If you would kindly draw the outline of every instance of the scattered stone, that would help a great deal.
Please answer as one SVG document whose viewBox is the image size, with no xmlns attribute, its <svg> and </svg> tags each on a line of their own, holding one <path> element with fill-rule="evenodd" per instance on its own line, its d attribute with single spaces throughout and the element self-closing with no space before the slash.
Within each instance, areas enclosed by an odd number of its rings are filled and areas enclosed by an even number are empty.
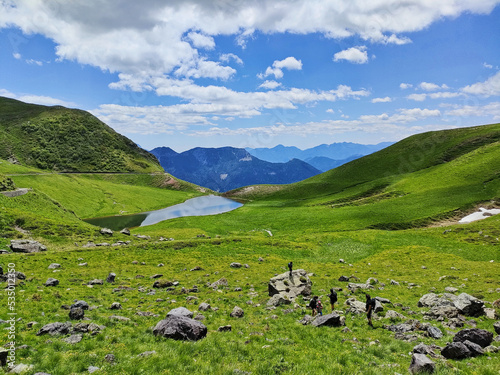
<svg viewBox="0 0 500 375">
<path fill-rule="evenodd" d="M 455 293 L 459 290 L 457 288 L 453 287 L 445 287 L 445 291 L 449 293 Z"/>
<path fill-rule="evenodd" d="M 36 253 L 47 250 L 46 246 L 45 246 L 38 242 L 33 240 L 11 240 L 10 247 L 13 252 L 28 253 Z"/>
<path fill-rule="evenodd" d="M 499 336 L 500 334 L 500 321 L 496 321 L 498 322 L 495 322 L 493 326 L 495 331 Z"/>
<path fill-rule="evenodd" d="M 274 306 L 276 307 L 282 305 L 288 305 L 292 303 L 290 299 L 289 299 L 287 295 L 278 294 L 274 294 L 267 303 L 267 306 Z"/>
<path fill-rule="evenodd" d="M 406 317 L 400 313 L 397 312 L 393 310 L 388 310 L 385 315 L 385 318 L 390 319 L 406 319 Z"/>
<path fill-rule="evenodd" d="M 71 305 L 70 309 L 77 308 L 82 308 L 84 310 L 89 310 L 89 304 L 86 302 L 82 300 L 80 300 Z"/>
<path fill-rule="evenodd" d="M 466 358 L 471 356 L 471 352 L 470 351 L 464 343 L 460 342 L 453 342 L 447 344 L 446 347 L 441 350 L 441 353 L 445 358 L 450 359 L 461 359 Z"/>
<path fill-rule="evenodd" d="M 425 343 L 420 343 L 413 348 L 413 353 L 424 354 L 429 354 L 433 353 L 432 349 L 430 346 L 423 344 Z"/>
<path fill-rule="evenodd" d="M 349 277 L 347 276 L 340 276 L 338 280 L 338 281 L 343 282 L 347 282 L 349 281 Z"/>
<path fill-rule="evenodd" d="M 242 266 L 242 264 L 237 262 L 232 262 L 230 265 L 231 268 L 241 268 Z"/>
<path fill-rule="evenodd" d="M 83 266 L 88 266 L 88 264 L 89 263 L 86 262 L 78 264 L 78 266 L 85 267 Z"/>
<path fill-rule="evenodd" d="M 18 374 L 20 374 L 28 372 L 32 370 L 34 366 L 32 365 L 21 364 L 17 364 L 17 365 L 10 369 L 9 373 Z"/>
<path fill-rule="evenodd" d="M 52 336 L 59 335 L 64 335 L 69 333 L 71 327 L 71 323 L 64 323 L 57 322 L 53 323 L 50 323 L 46 325 L 45 325 L 38 331 L 36 335 L 38 336 L 46 334 L 48 334 Z"/>
<path fill-rule="evenodd" d="M 109 318 L 109 319 L 114 320 L 122 321 L 123 322 L 127 322 L 131 320 L 130 318 L 116 315 L 111 315 Z"/>
<path fill-rule="evenodd" d="M 235 306 L 230 314 L 231 317 L 240 318 L 242 318 L 244 315 L 244 310 L 237 306 Z"/>
<path fill-rule="evenodd" d="M 157 323 L 153 330 L 153 334 L 177 340 L 185 340 L 196 341 L 205 337 L 207 333 L 207 328 L 203 323 L 187 317 L 176 315 L 170 315 L 163 320 Z"/>
<path fill-rule="evenodd" d="M 227 279 L 223 278 L 222 278 L 211 284 L 210 285 L 211 288 L 213 289 L 217 289 L 221 286 L 226 287 L 228 286 L 228 282 Z"/>
<path fill-rule="evenodd" d="M 84 317 L 84 310 L 80 307 L 74 307 L 76 308 L 71 308 L 69 314 L 69 318 L 72 320 L 82 320 Z"/>
<path fill-rule="evenodd" d="M 171 281 L 165 280 L 158 280 L 154 282 L 153 287 L 154 288 L 166 288 L 171 287 L 175 284 Z"/>
<path fill-rule="evenodd" d="M 131 233 L 129 229 L 127 228 L 125 228 L 121 230 L 120 233 L 126 235 L 130 236 Z"/>
<path fill-rule="evenodd" d="M 484 304 L 481 300 L 466 293 L 461 293 L 454 302 L 455 307 L 463 314 L 467 316 L 480 316 L 484 314 L 483 307 L 484 309 Z"/>
<path fill-rule="evenodd" d="M 148 351 L 138 354 L 137 357 L 146 357 L 156 354 L 157 352 L 153 350 L 154 351 Z"/>
<path fill-rule="evenodd" d="M 114 355 L 114 354 L 109 353 L 111 354 L 106 354 L 104 358 L 104 360 L 108 362 L 109 363 L 114 363 L 116 359 Z"/>
<path fill-rule="evenodd" d="M 276 294 L 280 294 L 284 296 L 288 296 L 289 300 L 301 295 L 306 297 L 311 295 L 312 283 L 306 271 L 302 269 L 298 269 L 291 272 L 285 272 L 270 279 L 268 286 L 269 297 L 271 297 Z"/>
<path fill-rule="evenodd" d="M 74 344 L 78 343 L 82 340 L 83 336 L 84 335 L 78 334 L 74 334 L 62 340 L 65 342 L 69 344 Z"/>
<path fill-rule="evenodd" d="M 193 317 L 193 312 L 184 307 L 180 307 L 173 309 L 167 313 L 167 317 L 172 316 L 177 316 L 191 318 Z"/>
<path fill-rule="evenodd" d="M 339 327 L 343 325 L 342 322 L 341 316 L 335 312 L 334 312 L 327 315 L 317 316 L 311 323 L 312 326 L 319 327 L 324 326 L 335 327 Z"/>
<path fill-rule="evenodd" d="M 49 287 L 52 286 L 57 286 L 59 284 L 59 280 L 58 280 L 54 278 L 48 278 L 46 282 L 45 281 L 45 286 Z"/>
<path fill-rule="evenodd" d="M 493 320 L 497 318 L 496 310 L 493 308 L 483 308 L 484 316 L 485 314 L 486 318 L 491 319 Z"/>
<path fill-rule="evenodd" d="M 102 279 L 94 279 L 90 281 L 86 284 L 89 285 L 103 285 L 104 283 Z"/>
<path fill-rule="evenodd" d="M 435 367 L 435 363 L 431 360 L 424 354 L 414 353 L 412 356 L 412 360 L 410 365 L 409 370 L 412 374 L 427 373 L 434 373 Z"/>
<path fill-rule="evenodd" d="M 139 239 L 147 240 L 151 240 L 151 237 L 146 235 L 134 234 L 135 237 Z"/>
<path fill-rule="evenodd" d="M 442 331 L 438 328 L 434 326 L 429 325 L 427 328 L 427 334 L 431 337 L 435 339 L 439 339 L 443 337 L 443 335 Z"/>
<path fill-rule="evenodd" d="M 478 356 L 484 354 L 484 352 L 483 348 L 479 345 L 468 340 L 466 340 L 462 343 L 464 343 L 466 347 L 470 350 L 471 354 L 472 357 Z"/>
<path fill-rule="evenodd" d="M 368 279 L 365 284 L 370 285 L 375 285 L 379 283 L 378 279 L 374 278 L 375 277 L 372 277 L 368 278 Z"/>
<path fill-rule="evenodd" d="M 199 266 L 197 266 L 193 268 L 189 271 L 196 271 L 203 270 L 203 268 Z"/>
<path fill-rule="evenodd" d="M 201 311 L 206 311 L 211 309 L 211 305 L 205 302 L 201 303 L 198 307 L 198 310 Z"/>
<path fill-rule="evenodd" d="M 366 313 L 366 304 L 362 302 L 357 300 L 357 299 L 353 297 L 348 299 L 344 303 L 349 306 L 345 311 L 354 314 L 362 314 Z"/>
<path fill-rule="evenodd" d="M 390 283 L 391 285 L 395 285 L 399 286 L 400 284 L 400 283 L 394 280 L 391 280 Z"/>
<path fill-rule="evenodd" d="M 48 267 L 48 269 L 57 269 L 61 267 L 61 265 L 57 263 L 51 263 Z"/>
<path fill-rule="evenodd" d="M 218 332 L 228 332 L 232 331 L 232 326 L 230 325 L 224 325 L 226 326 L 221 326 L 218 328 Z"/>
<path fill-rule="evenodd" d="M 163 274 L 155 274 L 151 276 L 150 275 L 150 279 L 157 279 L 163 276 Z"/>
<path fill-rule="evenodd" d="M 88 368 L 88 372 L 91 373 L 93 373 L 99 370 L 100 370 L 100 368 L 95 366 L 89 366 Z"/>
<path fill-rule="evenodd" d="M 101 234 L 104 235 L 113 235 L 113 231 L 111 229 L 107 228 L 101 228 L 100 231 Z"/>
<path fill-rule="evenodd" d="M 300 323 L 303 325 L 307 325 L 311 323 L 314 319 L 315 318 L 310 315 L 306 314 L 299 322 Z"/>
<path fill-rule="evenodd" d="M 110 272 L 106 279 L 106 282 L 109 283 L 113 283 L 115 282 L 116 274 L 112 272 Z"/>
<path fill-rule="evenodd" d="M 118 302 L 113 302 L 110 307 L 109 309 L 114 310 L 118 310 L 122 309 L 122 307 L 120 303 Z"/>
<path fill-rule="evenodd" d="M 455 342 L 462 342 L 469 341 L 475 343 L 479 345 L 483 348 L 488 346 L 492 343 L 493 339 L 493 334 L 487 330 L 481 329 L 471 328 L 473 329 L 466 329 L 458 332 L 455 336 L 453 340 Z"/>
</svg>

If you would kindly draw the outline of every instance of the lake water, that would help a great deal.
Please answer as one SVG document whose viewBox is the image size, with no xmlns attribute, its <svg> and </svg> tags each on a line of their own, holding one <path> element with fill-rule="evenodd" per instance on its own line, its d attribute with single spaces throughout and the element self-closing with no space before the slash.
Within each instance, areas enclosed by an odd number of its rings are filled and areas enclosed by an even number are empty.
<svg viewBox="0 0 500 375">
<path fill-rule="evenodd" d="M 120 230 L 124 228 L 130 228 L 155 224 L 159 222 L 175 218 L 191 216 L 202 216 L 219 214 L 231 211 L 242 206 L 242 204 L 232 200 L 218 196 L 211 195 L 193 198 L 188 200 L 183 203 L 168 207 L 163 209 L 136 214 L 128 215 L 103 217 L 99 218 L 85 219 L 86 222 L 101 227 L 109 228 L 113 230 Z"/>
</svg>

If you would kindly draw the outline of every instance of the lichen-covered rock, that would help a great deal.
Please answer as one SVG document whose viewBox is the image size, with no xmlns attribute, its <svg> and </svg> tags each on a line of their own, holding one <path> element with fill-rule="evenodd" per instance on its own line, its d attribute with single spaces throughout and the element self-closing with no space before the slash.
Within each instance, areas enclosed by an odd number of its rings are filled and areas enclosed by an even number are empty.
<svg viewBox="0 0 500 375">
<path fill-rule="evenodd" d="M 304 269 L 300 269 L 290 272 L 286 272 L 274 277 L 270 279 L 268 286 L 269 297 L 271 297 L 277 294 L 285 295 L 292 299 L 300 295 L 305 296 L 310 296 L 311 294 L 312 283 L 308 276 L 308 274 Z"/>
<path fill-rule="evenodd" d="M 207 327 L 202 323 L 196 320 L 187 317 L 176 315 L 170 315 L 163 320 L 157 323 L 153 330 L 153 335 L 160 336 L 177 340 L 183 340 L 196 341 L 205 337 L 207 333 Z"/>
</svg>

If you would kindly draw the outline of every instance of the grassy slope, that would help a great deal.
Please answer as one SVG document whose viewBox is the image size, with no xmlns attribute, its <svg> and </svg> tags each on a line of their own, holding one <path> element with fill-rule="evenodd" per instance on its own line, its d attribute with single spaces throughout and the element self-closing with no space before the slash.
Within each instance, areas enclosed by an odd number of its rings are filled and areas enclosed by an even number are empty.
<svg viewBox="0 0 500 375">
<path fill-rule="evenodd" d="M 119 134 L 91 114 L 81 110 L 69 109 L 59 106 L 49 107 L 25 103 L 12 99 L 0 97 L 0 158 L 7 159 L 14 157 L 24 165 L 46 169 L 68 171 L 161 172 L 162 170 L 154 156 L 139 147 L 129 139 Z"/>
<path fill-rule="evenodd" d="M 491 302 L 499 298 L 500 217 L 496 216 L 477 223 L 436 228 L 418 227 L 435 219 L 462 213 L 477 203 L 499 198 L 498 170 L 500 147 L 495 137 L 499 125 L 450 132 L 425 134 L 399 146 L 359 160 L 355 163 L 262 197 L 253 196 L 253 201 L 233 212 L 217 216 L 176 219 L 133 231 L 154 236 L 152 241 L 134 240 L 130 247 L 84 249 L 70 245 L 49 247 L 48 253 L 27 256 L 16 254 L 2 256 L 2 262 L 12 262 L 30 278 L 18 293 L 18 307 L 23 319 L 19 326 L 18 342 L 32 347 L 19 352 L 20 362 L 35 364 L 35 370 L 54 374 L 85 373 L 90 365 L 100 366 L 105 374 L 177 373 L 232 374 L 237 370 L 260 374 L 310 374 L 313 367 L 318 374 L 383 374 L 406 373 L 410 362 L 409 351 L 420 341 L 442 345 L 453 339 L 450 330 L 433 321 L 446 334 L 440 341 L 420 336 L 417 342 L 411 343 L 395 340 L 393 334 L 380 327 L 391 322 L 380 317 L 374 330 L 367 328 L 364 316 L 347 315 L 348 334 L 338 329 L 305 327 L 296 322 L 306 313 L 304 300 L 292 313 L 285 313 L 289 306 L 266 311 L 268 279 L 284 271 L 291 258 L 297 267 L 313 272 L 313 292 L 326 300 L 326 291 L 333 286 L 346 287 L 337 280 L 340 275 L 355 275 L 362 281 L 373 275 L 387 286 L 372 293 L 409 308 L 389 307 L 411 318 L 422 320 L 418 299 L 430 290 L 443 293 L 445 286 L 453 286 Z M 112 182 L 102 177 L 54 176 L 15 177 L 15 182 L 32 183 L 45 216 L 58 220 L 74 220 L 70 211 L 56 205 L 47 211 L 48 196 L 63 202 L 77 212 L 112 209 L 114 201 L 134 206 L 128 199 L 139 200 L 141 189 L 150 182 L 130 181 L 130 190 L 117 175 Z M 195 344 L 154 338 L 150 330 L 172 307 L 185 306 L 194 311 L 198 304 L 206 301 L 220 310 L 205 312 L 208 337 Z M 61 304 L 71 304 L 77 298 L 101 307 L 86 313 L 93 321 L 108 327 L 98 336 L 85 335 L 78 345 L 65 344 L 62 339 L 34 336 L 40 326 L 50 322 L 67 320 L 67 311 L 60 308 Z M 463 361 L 437 361 L 437 374 L 498 374 L 500 354 L 493 354 Z M 188 289 L 196 284 L 201 291 L 182 295 L 178 288 L 170 293 L 159 289 L 155 295 L 147 295 L 153 282 L 148 276 L 162 272 L 164 279 L 177 280 Z M 94 278 L 105 278 L 110 271 L 118 273 L 115 285 L 88 287 L 85 283 Z M 222 277 L 228 278 L 229 288 L 216 292 L 205 285 Z M 63 193 L 80 185 L 90 192 L 73 198 Z M 229 313 L 236 304 L 246 311 L 242 320 L 230 318 Z M 48 277 L 57 277 L 62 283 L 56 288 L 41 287 Z M 492 331 L 492 321 L 477 317 L 478 327 Z M 24 215 L 35 201 L 29 194 L 19 212 Z M 111 322 L 109 318 L 113 313 L 131 318 L 131 322 Z M 108 365 L 103 356 L 113 352 L 117 358 L 117 365 Z M 225 323 L 234 326 L 231 333 L 218 333 L 217 328 Z M 249 264 L 249 268 L 231 269 L 228 264 L 235 261 Z M 55 273 L 46 267 L 53 262 L 62 263 L 62 269 Z M 339 295 L 339 309 L 351 295 L 345 291 Z M 117 312 L 107 309 L 116 300 L 124 306 Z M 160 317 L 137 316 L 136 311 L 151 311 Z M 158 353 L 150 357 L 138 358 L 138 353 L 152 350 Z M 130 291 L 112 292 L 117 285 L 133 287 Z M 404 159 L 414 160 L 412 168 L 401 169 Z M 155 242 L 159 236 L 177 238 L 172 242 Z M 221 237 L 210 239 L 193 238 L 200 233 Z M 410 159 L 416 150 L 427 150 L 418 158 Z M 392 227 L 409 229 L 394 231 L 375 229 Z M 39 322 L 32 329 L 25 326 L 30 320 Z M 158 198 L 162 194 L 158 188 L 149 192 Z M 104 196 L 106 203 L 99 206 L 94 201 Z M 106 242 L 113 242 L 124 237 L 116 234 Z M 398 280 L 402 286 L 390 285 L 390 279 Z M 188 271 L 196 266 L 204 267 L 202 271 Z M 83 261 L 90 263 L 87 268 L 77 266 Z M 41 232 L 43 241 L 54 240 Z M 406 283 L 415 283 L 420 286 L 412 289 Z M 78 240 L 92 233 L 83 231 Z M 345 259 L 347 264 L 338 263 L 339 258 Z M 263 229 L 272 230 L 272 238 Z M 199 298 L 187 300 L 188 294 Z M 134 265 L 133 260 L 146 263 Z"/>
</svg>

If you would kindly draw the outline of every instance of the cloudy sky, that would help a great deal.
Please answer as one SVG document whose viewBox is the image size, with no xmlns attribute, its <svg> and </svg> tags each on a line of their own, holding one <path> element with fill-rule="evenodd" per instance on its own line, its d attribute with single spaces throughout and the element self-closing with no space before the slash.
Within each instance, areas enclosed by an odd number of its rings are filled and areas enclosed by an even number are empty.
<svg viewBox="0 0 500 375">
<path fill-rule="evenodd" d="M 114 0 L 0 0 L 0 95 L 38 104 L 68 106 L 88 110 L 119 132 L 147 149 L 166 145 L 179 152 L 195 147 L 271 147 L 281 144 L 307 148 L 320 144 L 346 141 L 368 144 L 399 140 L 412 134 L 435 130 L 500 122 L 500 0 L 254 0 Z"/>
</svg>

